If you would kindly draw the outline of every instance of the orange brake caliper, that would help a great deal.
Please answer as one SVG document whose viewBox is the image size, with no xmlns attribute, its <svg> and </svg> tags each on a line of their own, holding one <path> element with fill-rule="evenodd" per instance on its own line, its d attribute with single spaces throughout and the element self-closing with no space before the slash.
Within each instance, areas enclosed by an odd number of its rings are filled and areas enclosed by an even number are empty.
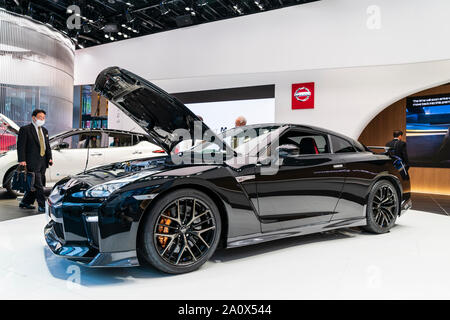
<svg viewBox="0 0 450 320">
<path fill-rule="evenodd" d="M 170 226 L 172 222 L 172 220 L 168 218 L 161 218 L 160 223 L 161 224 L 158 228 L 158 232 L 161 233 L 168 234 L 169 232 L 169 228 L 161 225 L 165 225 Z M 165 245 L 166 246 L 168 239 L 168 237 L 162 236 L 158 236 L 158 240 L 164 249 Z"/>
</svg>

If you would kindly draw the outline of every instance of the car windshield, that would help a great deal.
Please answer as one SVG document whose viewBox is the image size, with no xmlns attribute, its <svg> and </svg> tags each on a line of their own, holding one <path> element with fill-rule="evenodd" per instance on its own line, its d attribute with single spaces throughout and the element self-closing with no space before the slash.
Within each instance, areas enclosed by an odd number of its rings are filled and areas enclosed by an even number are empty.
<svg viewBox="0 0 450 320">
<path fill-rule="evenodd" d="M 250 126 L 238 127 L 225 131 L 218 135 L 224 143 L 225 143 L 235 151 L 237 155 L 250 155 L 256 150 L 258 150 L 267 145 L 267 142 L 270 138 L 270 134 L 280 129 L 280 125 L 264 125 L 260 126 Z M 175 152 L 181 152 L 189 150 L 192 152 L 206 154 L 204 153 L 225 152 L 223 146 L 217 143 L 200 140 L 195 141 L 195 145 L 191 148 L 192 140 L 181 142 L 187 146 L 184 149 L 179 145 Z"/>
</svg>

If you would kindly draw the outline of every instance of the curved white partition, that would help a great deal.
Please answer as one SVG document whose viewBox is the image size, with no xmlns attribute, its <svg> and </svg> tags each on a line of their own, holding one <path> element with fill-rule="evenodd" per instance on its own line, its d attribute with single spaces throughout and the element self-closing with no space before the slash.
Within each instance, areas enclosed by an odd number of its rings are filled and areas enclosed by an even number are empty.
<svg viewBox="0 0 450 320">
<path fill-rule="evenodd" d="M 47 110 L 47 122 L 46 126 L 51 134 L 72 128 L 73 85 L 74 75 L 74 46 L 70 39 L 51 27 L 35 21 L 27 17 L 19 15 L 0 9 L 0 112 L 21 125 L 28 123 L 31 119 L 32 110 L 39 108 Z"/>
</svg>

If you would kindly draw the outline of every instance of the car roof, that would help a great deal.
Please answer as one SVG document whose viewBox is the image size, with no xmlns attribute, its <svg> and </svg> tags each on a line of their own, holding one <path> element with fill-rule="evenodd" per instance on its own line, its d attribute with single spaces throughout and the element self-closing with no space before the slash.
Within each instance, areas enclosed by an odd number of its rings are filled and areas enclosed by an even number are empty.
<svg viewBox="0 0 450 320">
<path fill-rule="evenodd" d="M 279 127 L 294 128 L 304 129 L 317 131 L 337 136 L 343 138 L 347 140 L 356 141 L 356 140 L 352 138 L 337 132 L 319 127 L 308 125 L 303 124 L 285 123 L 263 123 L 261 124 L 255 124 L 243 126 L 240 128 L 246 128 L 251 129 L 260 127 L 279 126 Z"/>
<path fill-rule="evenodd" d="M 59 138 L 57 137 L 62 136 L 73 133 L 81 133 L 98 132 L 119 133 L 126 134 L 130 134 L 144 136 L 148 136 L 148 134 L 144 133 L 135 132 L 123 130 L 114 129 L 102 128 L 76 128 L 78 129 L 67 130 L 57 134 L 51 137 L 50 139 Z"/>
</svg>

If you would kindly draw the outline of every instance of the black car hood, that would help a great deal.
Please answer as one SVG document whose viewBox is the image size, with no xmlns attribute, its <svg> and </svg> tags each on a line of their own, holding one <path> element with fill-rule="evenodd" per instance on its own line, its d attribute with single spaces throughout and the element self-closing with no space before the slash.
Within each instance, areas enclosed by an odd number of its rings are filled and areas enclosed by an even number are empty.
<svg viewBox="0 0 450 320">
<path fill-rule="evenodd" d="M 169 154 L 172 150 L 182 139 L 176 129 L 184 129 L 188 131 L 190 135 L 190 139 L 194 140 L 194 132 L 209 133 L 208 141 L 214 141 L 223 146 L 225 150 L 232 152 L 230 148 L 223 143 L 220 138 L 216 135 L 193 113 L 182 103 L 177 99 L 158 87 L 146 80 L 124 69 L 117 67 L 111 67 L 102 71 L 98 76 L 96 80 L 94 90 L 112 102 L 147 132 L 154 140 L 159 145 Z M 200 136 L 195 139 L 202 139 Z"/>
</svg>

